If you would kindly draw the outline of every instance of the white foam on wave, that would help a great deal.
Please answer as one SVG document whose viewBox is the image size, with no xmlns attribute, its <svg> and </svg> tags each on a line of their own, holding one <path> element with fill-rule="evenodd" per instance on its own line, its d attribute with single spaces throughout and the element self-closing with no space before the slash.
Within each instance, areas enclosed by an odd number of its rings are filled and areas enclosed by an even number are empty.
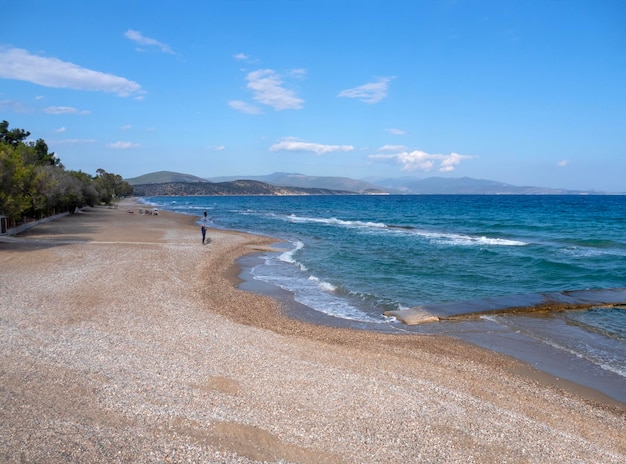
<svg viewBox="0 0 626 464">
<path fill-rule="evenodd" d="M 295 223 L 313 223 L 348 227 L 365 228 L 375 228 L 380 229 L 385 228 L 388 226 L 384 223 L 365 221 L 357 221 L 344 220 L 332 217 L 330 218 L 321 218 L 305 217 L 293 215 L 287 215 L 285 219 Z"/>
<path fill-rule="evenodd" d="M 529 244 L 523 241 L 507 239 L 482 236 L 474 236 L 450 233 L 441 233 L 418 231 L 418 234 L 430 239 L 434 242 L 447 245 L 468 246 L 524 246 Z"/>
<path fill-rule="evenodd" d="M 529 244 L 527 242 L 516 240 L 483 236 L 474 236 L 450 233 L 425 231 L 411 227 L 391 226 L 380 222 L 351 220 L 344 220 L 333 217 L 327 218 L 320 218 L 299 216 L 292 214 L 282 218 L 294 223 L 310 223 L 344 227 L 349 228 L 370 229 L 378 232 L 383 231 L 395 234 L 415 234 L 432 240 L 442 244 L 461 246 L 524 246 Z"/>
<path fill-rule="evenodd" d="M 322 290 L 326 292 L 331 293 L 335 292 L 337 289 L 337 287 L 330 283 L 325 281 L 320 280 L 319 278 L 313 275 L 312 275 L 307 279 L 310 281 L 315 282 L 318 287 Z"/>
<path fill-rule="evenodd" d="M 274 284 L 293 293 L 295 300 L 317 311 L 337 318 L 363 322 L 371 322 L 380 323 L 384 321 L 374 319 L 342 298 L 338 298 L 334 292 L 335 287 L 314 277 L 307 279 L 299 280 L 279 278 L 265 275 L 266 276 L 255 276 L 255 278 Z M 306 285 L 307 281 L 311 285 Z"/>
<path fill-rule="evenodd" d="M 336 291 L 337 287 L 328 282 L 320 281 L 319 286 L 322 290 L 332 293 L 332 292 Z"/>
<path fill-rule="evenodd" d="M 304 243 L 300 241 L 295 242 L 295 247 L 282 253 L 279 257 L 278 259 L 283 262 L 294 264 L 297 262 L 294 258 L 294 254 L 298 251 L 300 250 L 304 247 Z"/>
<path fill-rule="evenodd" d="M 345 299 L 336 294 L 337 287 L 312 275 L 306 277 L 301 274 L 307 271 L 302 264 L 293 258 L 293 254 L 304 246 L 301 242 L 296 242 L 294 248 L 277 256 L 270 254 L 265 256 L 265 265 L 256 267 L 251 270 L 254 279 L 260 280 L 277 286 L 293 293 L 295 300 L 317 311 L 334 317 L 362 322 L 374 322 L 379 323 L 384 322 L 370 316 L 351 304 Z"/>
</svg>

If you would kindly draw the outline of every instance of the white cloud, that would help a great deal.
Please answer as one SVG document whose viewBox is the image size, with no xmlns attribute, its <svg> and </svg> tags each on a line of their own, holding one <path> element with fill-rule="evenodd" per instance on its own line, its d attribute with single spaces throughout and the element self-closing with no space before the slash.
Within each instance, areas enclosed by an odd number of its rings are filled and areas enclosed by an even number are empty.
<svg viewBox="0 0 626 464">
<path fill-rule="evenodd" d="M 296 78 L 301 79 L 305 77 L 307 73 L 306 69 L 300 68 L 296 69 L 294 69 L 289 72 L 289 75 L 292 77 Z"/>
<path fill-rule="evenodd" d="M 334 152 L 348 152 L 354 150 L 354 147 L 350 145 L 328 145 L 308 142 L 304 142 L 294 137 L 286 137 L 270 147 L 269 151 L 289 151 L 308 152 L 312 152 L 319 155 Z"/>
<path fill-rule="evenodd" d="M 399 152 L 406 151 L 407 147 L 403 145 L 385 145 L 381 147 L 380 146 L 379 151 L 386 151 Z"/>
<path fill-rule="evenodd" d="M 122 125 L 120 129 L 124 131 L 127 130 L 131 129 L 132 127 L 132 125 L 128 124 L 126 125 Z"/>
<path fill-rule="evenodd" d="M 153 46 L 159 48 L 163 53 L 174 54 L 174 53 L 170 46 L 148 37 L 142 36 L 141 32 L 130 29 L 124 33 L 124 36 L 140 45 L 145 46 Z"/>
<path fill-rule="evenodd" d="M 472 158 L 471 156 L 461 155 L 456 153 L 452 153 L 449 155 L 443 155 L 443 158 L 441 158 L 440 171 L 443 172 L 450 172 L 454 170 L 456 166 L 460 164 L 463 159 L 468 159 Z"/>
<path fill-rule="evenodd" d="M 394 135 L 405 135 L 406 133 L 406 131 L 400 129 L 394 128 L 390 128 L 385 130 Z"/>
<path fill-rule="evenodd" d="M 228 102 L 229 106 L 234 109 L 242 112 L 248 114 L 260 114 L 263 112 L 262 109 L 254 105 L 249 104 L 245 102 L 237 100 L 233 100 Z"/>
<path fill-rule="evenodd" d="M 62 61 L 56 58 L 48 58 L 30 54 L 27 50 L 14 48 L 0 47 L 0 78 L 22 80 L 47 87 L 60 88 L 66 88 L 114 93 L 120 96 L 127 96 L 138 93 L 142 93 L 141 86 L 136 82 L 114 75 L 86 69 L 72 63 Z"/>
<path fill-rule="evenodd" d="M 54 133 L 62 133 L 66 131 L 66 128 L 64 127 L 60 127 L 60 128 L 54 131 Z"/>
<path fill-rule="evenodd" d="M 140 145 L 135 143 L 129 142 L 118 141 L 116 142 L 105 145 L 109 148 L 116 149 L 125 149 L 136 148 L 140 146 Z"/>
<path fill-rule="evenodd" d="M 260 69 L 249 73 L 246 78 L 248 82 L 247 87 L 253 91 L 254 95 L 254 100 L 262 104 L 273 107 L 275 110 L 296 109 L 301 109 L 303 105 L 304 101 L 296 96 L 293 91 L 283 87 L 283 81 L 279 75 L 273 70 L 269 69 Z"/>
<path fill-rule="evenodd" d="M 341 91 L 338 95 L 339 97 L 356 98 L 366 103 L 372 104 L 382 101 L 387 95 L 388 83 L 395 78 L 391 77 L 386 77 L 384 78 L 380 78 L 375 82 L 365 84 L 354 88 Z"/>
<path fill-rule="evenodd" d="M 456 153 L 452 153 L 448 155 L 438 154 L 430 154 L 419 150 L 409 151 L 405 150 L 397 153 L 380 154 L 369 155 L 369 159 L 376 159 L 393 161 L 402 165 L 402 170 L 407 171 L 429 171 L 436 167 L 437 163 L 439 172 L 452 172 L 463 160 L 473 158 L 472 156 L 462 155 Z"/>
<path fill-rule="evenodd" d="M 90 111 L 84 110 L 79 110 L 75 108 L 71 107 L 61 106 L 53 106 L 44 109 L 44 112 L 50 114 L 57 114 L 55 115 L 64 114 L 82 114 L 80 115 L 90 114 Z"/>
<path fill-rule="evenodd" d="M 259 61 L 258 59 L 254 59 L 254 58 L 242 52 L 243 53 L 238 53 L 233 55 L 233 59 L 243 62 L 252 64 L 254 63 L 258 63 Z"/>
<path fill-rule="evenodd" d="M 208 151 L 209 150 L 216 151 L 222 151 L 226 149 L 225 145 L 218 145 L 214 146 L 207 146 Z"/>
<path fill-rule="evenodd" d="M 557 163 L 558 168 L 559 167 L 566 167 L 568 165 L 569 161 L 567 160 L 562 160 Z"/>
</svg>

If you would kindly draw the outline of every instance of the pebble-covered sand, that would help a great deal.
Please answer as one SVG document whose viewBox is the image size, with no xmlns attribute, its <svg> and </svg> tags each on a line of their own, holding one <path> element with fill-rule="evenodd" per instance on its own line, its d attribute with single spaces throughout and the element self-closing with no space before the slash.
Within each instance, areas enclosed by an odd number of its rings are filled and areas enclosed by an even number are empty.
<svg viewBox="0 0 626 464">
<path fill-rule="evenodd" d="M 233 232 L 209 230 L 210 245 L 202 245 L 197 219 L 161 211 L 157 216 L 138 214 L 141 207 L 127 200 L 115 208 L 98 207 L 37 226 L 15 237 L 0 236 L 0 463 L 248 463 L 257 462 L 330 463 L 626 463 L 626 406 L 568 387 L 510 358 L 442 337 L 390 335 L 316 326 L 281 317 L 277 300 L 236 290 L 234 259 L 244 253 L 271 247 L 271 239 Z"/>
</svg>

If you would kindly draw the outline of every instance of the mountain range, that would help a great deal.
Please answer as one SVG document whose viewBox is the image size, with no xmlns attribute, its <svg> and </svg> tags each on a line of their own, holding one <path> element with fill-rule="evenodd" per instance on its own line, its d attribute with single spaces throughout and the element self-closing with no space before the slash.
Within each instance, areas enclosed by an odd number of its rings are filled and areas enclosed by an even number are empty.
<svg viewBox="0 0 626 464">
<path fill-rule="evenodd" d="M 432 177 L 421 179 L 412 177 L 392 178 L 372 177 L 360 180 L 344 177 L 318 176 L 308 176 L 303 174 L 278 172 L 262 176 L 239 176 L 204 178 L 192 175 L 166 171 L 159 171 L 132 178 L 124 179 L 135 188 L 135 195 L 238 195 L 245 195 L 336 194 L 518 194 L 603 194 L 607 192 L 588 191 L 513 185 L 495 181 L 467 177 L 455 178 Z"/>
<path fill-rule="evenodd" d="M 133 185 L 133 194 L 137 196 L 186 196 L 191 195 L 200 196 L 257 195 L 351 195 L 355 192 L 322 188 L 306 188 L 286 186 L 277 186 L 254 180 L 247 179 L 223 182 L 195 181 L 183 182 L 185 181 L 141 184 Z"/>
</svg>

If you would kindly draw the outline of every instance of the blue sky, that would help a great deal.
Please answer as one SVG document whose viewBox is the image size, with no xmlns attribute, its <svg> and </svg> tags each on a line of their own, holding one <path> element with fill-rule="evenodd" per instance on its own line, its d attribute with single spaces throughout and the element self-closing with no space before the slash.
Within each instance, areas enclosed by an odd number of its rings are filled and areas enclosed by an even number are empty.
<svg viewBox="0 0 626 464">
<path fill-rule="evenodd" d="M 166 169 L 204 177 L 267 174 L 278 171 L 324 176 L 369 177 L 473 177 L 524 185 L 626 192 L 626 0 L 496 0 L 492 1 L 440 0 L 333 0 L 108 1 L 104 2 L 22 0 L 16 8 L 14 1 L 0 0 L 0 9 L 13 12 L 0 30 L 0 118 L 45 140 L 67 168 L 94 174 L 99 167 L 127 178 Z"/>
</svg>

